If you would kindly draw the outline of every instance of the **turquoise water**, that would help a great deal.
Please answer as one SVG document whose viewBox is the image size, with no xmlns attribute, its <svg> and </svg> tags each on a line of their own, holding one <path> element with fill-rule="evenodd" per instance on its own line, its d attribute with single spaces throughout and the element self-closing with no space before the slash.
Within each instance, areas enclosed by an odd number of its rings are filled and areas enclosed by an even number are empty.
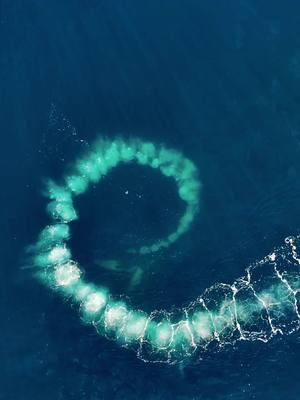
<svg viewBox="0 0 300 400">
<path fill-rule="evenodd" d="M 193 300 L 216 281 L 230 283 L 243 274 L 246 267 L 283 243 L 285 237 L 299 233 L 299 152 L 300 136 L 298 111 L 300 82 L 299 7 L 295 2 L 220 1 L 216 3 L 193 1 L 83 1 L 23 2 L 2 0 L 0 11 L 0 97 L 2 189 L 1 197 L 2 255 L 1 280 L 0 399 L 200 399 L 299 399 L 299 334 L 278 337 L 266 344 L 256 342 L 239 344 L 225 351 L 213 351 L 178 366 L 146 364 L 137 359 L 134 353 L 120 348 L 79 323 L 77 310 L 34 280 L 30 262 L 25 251 L 48 221 L 45 209 L 46 201 L 41 194 L 45 177 L 59 179 L 72 161 L 88 148 L 99 133 L 111 139 L 120 134 L 125 137 L 136 136 L 176 148 L 197 165 L 202 187 L 199 213 L 190 231 L 166 252 L 140 260 L 128 256 L 126 249 L 164 235 L 175 227 L 182 208 L 175 187 L 158 174 L 131 166 L 117 169 L 100 185 L 79 200 L 77 206 L 81 218 L 74 225 L 71 245 L 77 259 L 86 267 L 86 275 L 97 282 L 103 282 L 117 294 L 128 296 L 132 304 L 149 312 L 153 309 L 179 307 Z M 117 268 L 103 268 L 103 260 L 118 260 Z M 140 275 L 133 280 L 136 264 L 142 269 Z"/>
</svg>

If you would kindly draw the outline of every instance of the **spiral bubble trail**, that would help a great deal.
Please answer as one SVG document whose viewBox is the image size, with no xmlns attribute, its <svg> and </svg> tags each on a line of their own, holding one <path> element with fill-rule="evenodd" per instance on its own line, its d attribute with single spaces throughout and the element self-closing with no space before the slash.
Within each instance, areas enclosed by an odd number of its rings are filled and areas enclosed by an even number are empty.
<svg viewBox="0 0 300 400">
<path fill-rule="evenodd" d="M 154 311 L 149 315 L 140 310 L 135 310 L 123 301 L 114 299 L 108 289 L 86 281 L 78 263 L 72 259 L 71 251 L 67 245 L 70 236 L 69 223 L 79 217 L 73 205 L 73 198 L 85 192 L 91 183 L 97 183 L 113 168 L 122 163 L 135 163 L 159 169 L 162 174 L 175 180 L 180 198 L 186 203 L 186 208 L 174 232 L 152 244 L 135 250 L 142 254 L 156 252 L 171 245 L 188 230 L 197 212 L 200 186 L 195 165 L 179 152 L 136 139 L 126 140 L 119 139 L 114 141 L 102 140 L 98 141 L 90 153 L 76 162 L 70 174 L 64 178 L 63 184 L 49 183 L 47 192 L 50 202 L 47 208 L 53 222 L 41 232 L 37 242 L 33 247 L 33 260 L 39 279 L 49 287 L 78 305 L 81 319 L 87 324 L 93 325 L 100 334 L 116 341 L 122 346 L 135 350 L 140 358 L 146 361 L 176 363 L 195 353 L 228 346 L 242 340 L 266 342 L 276 334 L 289 334 L 300 328 L 300 258 L 297 252 L 300 238 L 287 238 L 284 245 L 277 249 L 260 261 L 247 268 L 245 276 L 236 280 L 232 285 L 220 283 L 206 290 L 203 295 L 186 307 L 171 313 L 163 311 Z"/>
</svg>

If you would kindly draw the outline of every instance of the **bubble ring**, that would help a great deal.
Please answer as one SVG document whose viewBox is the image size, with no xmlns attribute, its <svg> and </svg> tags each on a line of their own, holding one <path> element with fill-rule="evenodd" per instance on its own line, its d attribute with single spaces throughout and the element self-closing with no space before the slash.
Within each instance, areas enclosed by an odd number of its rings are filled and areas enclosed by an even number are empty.
<svg viewBox="0 0 300 400">
<path fill-rule="evenodd" d="M 276 334 L 292 333 L 299 328 L 300 320 L 298 294 L 300 290 L 299 269 L 300 262 L 296 249 L 297 238 L 286 238 L 286 244 L 247 269 L 246 276 L 235 281 L 232 285 L 224 284 L 217 284 L 206 290 L 202 296 L 185 308 L 174 313 L 168 314 L 162 311 L 155 311 L 148 316 L 144 311 L 131 309 L 124 301 L 114 299 L 107 288 L 97 286 L 86 281 L 77 262 L 73 261 L 67 243 L 70 237 L 69 223 L 79 217 L 73 205 L 73 198 L 85 192 L 91 184 L 99 182 L 108 172 L 121 163 L 135 163 L 157 169 L 165 176 L 175 180 L 180 198 L 186 203 L 186 208 L 174 232 L 150 245 L 142 247 L 136 251 L 143 255 L 159 251 L 170 246 L 189 229 L 198 210 L 200 183 L 197 177 L 197 169 L 193 163 L 176 150 L 170 149 L 137 139 L 119 139 L 112 141 L 101 139 L 94 145 L 89 153 L 77 161 L 61 185 L 49 181 L 46 195 L 50 200 L 47 209 L 53 221 L 41 233 L 37 242 L 33 247 L 33 262 L 37 269 L 37 277 L 49 287 L 65 296 L 78 305 L 81 318 L 85 323 L 93 325 L 100 334 L 117 341 L 123 346 L 134 349 L 140 358 L 146 361 L 175 363 L 191 355 L 197 350 L 207 351 L 211 348 L 221 348 L 240 340 L 256 340 L 267 341 Z"/>
</svg>

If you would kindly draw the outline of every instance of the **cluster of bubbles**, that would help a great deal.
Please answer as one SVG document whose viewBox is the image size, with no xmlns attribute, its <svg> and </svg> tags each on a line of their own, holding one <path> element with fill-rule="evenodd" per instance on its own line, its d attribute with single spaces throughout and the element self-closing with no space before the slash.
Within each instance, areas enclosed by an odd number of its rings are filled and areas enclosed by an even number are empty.
<svg viewBox="0 0 300 400">
<path fill-rule="evenodd" d="M 49 183 L 48 192 L 47 194 L 52 201 L 48 204 L 48 210 L 51 216 L 59 220 L 64 223 L 68 223 L 77 218 L 77 214 L 73 204 L 73 197 L 81 194 L 85 192 L 90 184 L 97 183 L 104 177 L 115 167 L 122 163 L 129 163 L 133 162 L 159 170 L 163 175 L 174 179 L 177 185 L 179 197 L 186 203 L 186 209 L 179 221 L 176 231 L 172 232 L 165 238 L 158 241 L 150 246 L 145 246 L 138 250 L 143 254 L 156 252 L 163 248 L 167 247 L 174 242 L 184 233 L 188 230 L 198 209 L 199 194 L 200 184 L 197 178 L 197 170 L 194 164 L 180 153 L 174 150 L 167 149 L 162 146 L 158 147 L 151 143 L 141 141 L 137 139 L 125 141 L 121 139 L 110 141 L 101 139 L 95 145 L 92 151 L 84 157 L 77 161 L 70 175 L 66 176 L 64 184 L 60 186 L 52 182 Z"/>
<path fill-rule="evenodd" d="M 197 212 L 200 186 L 195 165 L 179 152 L 136 139 L 126 140 L 119 139 L 114 141 L 100 140 L 85 157 L 78 160 L 61 185 L 50 181 L 46 195 L 51 199 L 47 209 L 53 222 L 41 231 L 37 242 L 33 247 L 34 253 L 33 260 L 39 279 L 49 287 L 59 292 L 79 306 L 80 317 L 84 323 L 93 325 L 100 334 L 116 341 L 122 346 L 135 350 L 140 358 L 146 361 L 176 363 L 198 351 L 206 351 L 211 348 L 222 348 L 242 340 L 258 340 L 266 342 L 276 334 L 290 334 L 300 327 L 300 258 L 297 253 L 297 248 L 300 238 L 287 238 L 285 244 L 263 259 L 247 268 L 245 276 L 236 280 L 233 284 L 217 284 L 206 290 L 202 296 L 186 307 L 171 313 L 163 311 L 155 311 L 150 314 L 132 308 L 125 302 L 114 298 L 106 288 L 87 282 L 77 262 L 72 259 L 71 251 L 67 245 L 70 236 L 69 223 L 78 217 L 73 204 L 73 198 L 85 192 L 91 183 L 97 183 L 113 168 L 122 163 L 134 163 L 159 169 L 162 174 L 175 180 L 180 198 L 186 203 L 186 208 L 174 232 L 152 244 L 136 250 L 142 254 L 146 254 L 158 251 L 169 246 L 188 230 Z"/>
</svg>

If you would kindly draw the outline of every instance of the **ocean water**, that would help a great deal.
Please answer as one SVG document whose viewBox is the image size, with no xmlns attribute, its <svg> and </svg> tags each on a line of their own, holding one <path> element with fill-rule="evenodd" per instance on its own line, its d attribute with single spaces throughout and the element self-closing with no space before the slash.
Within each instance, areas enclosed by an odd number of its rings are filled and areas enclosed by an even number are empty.
<svg viewBox="0 0 300 400">
<path fill-rule="evenodd" d="M 0 0 L 0 80 L 1 166 L 0 219 L 1 223 L 0 316 L 0 400 L 72 400 L 141 399 L 216 400 L 231 399 L 298 400 L 300 395 L 300 350 L 299 333 L 274 338 L 266 344 L 259 342 L 239 343 L 223 351 L 213 351 L 177 365 L 144 363 L 135 354 L 97 335 L 94 329 L 80 324 L 77 309 L 34 279 L 32 264 L 26 251 L 48 221 L 43 188 L 47 178 L 59 179 L 71 163 L 90 146 L 99 135 L 109 138 L 135 136 L 178 149 L 197 165 L 202 186 L 199 213 L 190 230 L 164 253 L 143 258 L 139 278 L 132 282 L 134 267 L 126 249 L 162 236 L 173 229 L 183 208 L 174 185 L 156 173 L 131 165 L 114 170 L 92 193 L 88 193 L 76 203 L 81 218 L 74 225 L 71 244 L 74 254 L 85 266 L 87 276 L 108 286 L 115 294 L 126 295 L 132 304 L 149 312 L 154 309 L 169 309 L 187 304 L 216 282 L 230 283 L 244 274 L 245 268 L 283 243 L 286 236 L 299 234 L 300 222 L 300 112 L 300 6 L 297 2 L 234 0 L 224 1 L 168 0 L 164 1 L 112 0 Z M 103 260 L 117 260 L 123 267 L 114 269 L 103 268 Z"/>
</svg>

